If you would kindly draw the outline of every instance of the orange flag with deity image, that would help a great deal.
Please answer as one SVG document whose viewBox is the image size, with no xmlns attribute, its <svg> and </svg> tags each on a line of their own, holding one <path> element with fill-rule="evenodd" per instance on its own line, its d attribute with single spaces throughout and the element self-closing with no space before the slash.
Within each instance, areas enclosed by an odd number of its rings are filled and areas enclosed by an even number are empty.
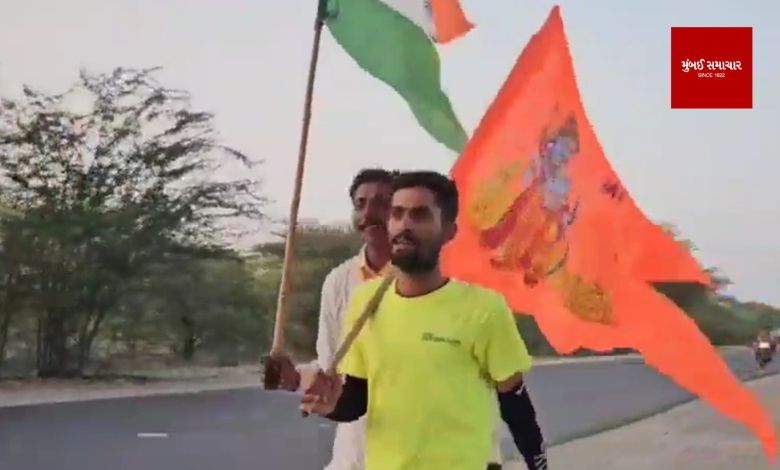
<svg viewBox="0 0 780 470">
<path fill-rule="evenodd" d="M 441 259 L 445 274 L 501 291 L 514 311 L 532 314 L 548 341 L 560 353 L 571 353 L 581 348 L 600 351 L 629 347 L 638 351 L 650 365 L 708 403 L 724 415 L 745 425 L 759 438 L 770 461 L 776 457 L 776 434 L 770 418 L 752 393 L 736 377 L 696 324 L 670 300 L 655 291 L 647 281 L 696 281 L 709 284 L 708 276 L 684 248 L 643 216 L 608 163 L 582 105 L 559 9 L 555 7 L 541 30 L 532 37 L 451 173 L 461 193 L 458 236 L 445 246 Z"/>
</svg>

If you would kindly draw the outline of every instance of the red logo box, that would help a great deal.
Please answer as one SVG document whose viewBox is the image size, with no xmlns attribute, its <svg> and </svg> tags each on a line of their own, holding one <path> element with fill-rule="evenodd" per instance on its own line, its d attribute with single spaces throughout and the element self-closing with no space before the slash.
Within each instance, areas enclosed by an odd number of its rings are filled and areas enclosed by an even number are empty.
<svg viewBox="0 0 780 470">
<path fill-rule="evenodd" d="M 753 95 L 752 88 L 752 27 L 671 27 L 671 108 L 752 108 Z"/>
</svg>

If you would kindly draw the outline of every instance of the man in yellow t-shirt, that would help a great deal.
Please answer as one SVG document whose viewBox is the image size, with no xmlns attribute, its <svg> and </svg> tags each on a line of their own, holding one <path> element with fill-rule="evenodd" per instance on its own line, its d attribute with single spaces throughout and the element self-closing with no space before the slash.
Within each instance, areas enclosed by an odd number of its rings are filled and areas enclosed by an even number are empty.
<svg viewBox="0 0 780 470">
<path fill-rule="evenodd" d="M 439 254 L 443 245 L 455 236 L 458 200 L 457 189 L 448 177 L 432 172 L 401 173 L 394 182 L 388 229 L 392 247 L 392 261 L 397 273 L 396 281 L 390 286 L 372 319 L 366 324 L 338 369 L 343 378 L 317 374 L 312 383 L 304 385 L 303 409 L 343 423 L 367 414 L 366 437 L 366 470 L 444 469 L 453 470 L 484 470 L 489 462 L 495 416 L 495 389 L 499 391 L 502 413 L 522 415 L 531 405 L 522 383 L 522 374 L 530 368 L 531 359 L 503 297 L 493 291 L 444 277 L 439 270 Z M 351 296 L 345 317 L 344 331 L 348 331 L 379 285 L 377 280 L 360 285 Z M 546 468 L 545 461 L 533 468 Z"/>
</svg>

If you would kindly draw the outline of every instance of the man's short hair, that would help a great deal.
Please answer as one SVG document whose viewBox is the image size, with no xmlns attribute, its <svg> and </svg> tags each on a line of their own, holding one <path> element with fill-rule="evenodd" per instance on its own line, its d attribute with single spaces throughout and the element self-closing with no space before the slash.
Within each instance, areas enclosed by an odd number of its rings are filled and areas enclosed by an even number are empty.
<svg viewBox="0 0 780 470">
<path fill-rule="evenodd" d="M 397 171 L 390 171 L 378 168 L 362 169 L 354 178 L 350 186 L 349 191 L 350 199 L 353 199 L 356 191 L 362 184 L 371 183 L 380 183 L 391 184 L 398 173 Z"/>
<path fill-rule="evenodd" d="M 403 189 L 418 187 L 426 188 L 434 194 L 436 203 L 439 207 L 441 211 L 443 220 L 449 223 L 455 223 L 458 213 L 458 191 L 456 185 L 449 177 L 434 171 L 411 171 L 401 173 L 395 177 L 392 186 L 393 193 Z"/>
</svg>

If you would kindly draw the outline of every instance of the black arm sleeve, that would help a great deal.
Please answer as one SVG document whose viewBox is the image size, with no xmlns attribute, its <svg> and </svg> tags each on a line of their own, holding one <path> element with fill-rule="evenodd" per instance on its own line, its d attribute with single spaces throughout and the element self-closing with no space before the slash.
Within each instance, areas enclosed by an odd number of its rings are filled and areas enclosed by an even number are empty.
<svg viewBox="0 0 780 470">
<path fill-rule="evenodd" d="M 367 380 L 347 375 L 344 382 L 341 396 L 337 402 L 335 410 L 325 418 L 339 422 L 348 422 L 355 421 L 366 413 L 368 397 Z"/>
<path fill-rule="evenodd" d="M 510 391 L 498 394 L 502 419 L 507 424 L 516 445 L 523 457 L 529 470 L 547 470 L 546 448 L 542 434 L 537 422 L 535 410 L 524 383 L 522 383 Z"/>
</svg>

